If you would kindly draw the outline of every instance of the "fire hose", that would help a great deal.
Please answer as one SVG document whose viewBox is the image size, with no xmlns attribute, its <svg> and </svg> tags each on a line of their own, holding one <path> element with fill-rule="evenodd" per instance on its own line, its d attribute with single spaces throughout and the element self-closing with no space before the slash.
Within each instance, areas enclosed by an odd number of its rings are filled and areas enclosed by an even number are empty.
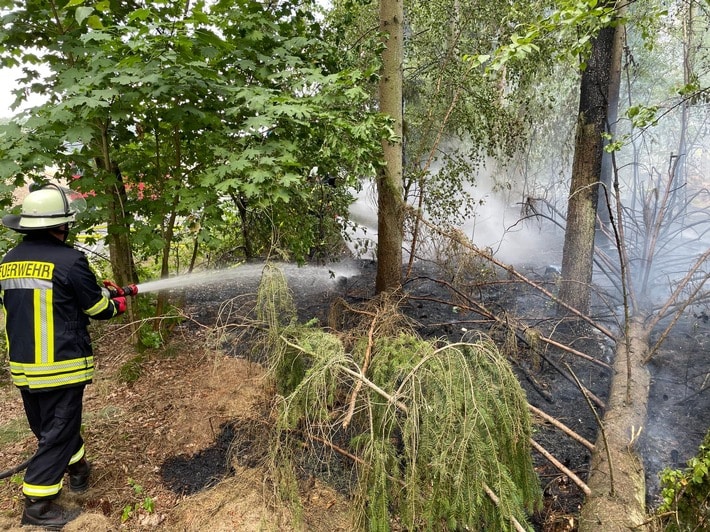
<svg viewBox="0 0 710 532">
<path fill-rule="evenodd" d="M 109 298 L 119 297 L 134 296 L 138 293 L 138 287 L 134 284 L 121 287 L 109 280 L 103 280 L 104 288 L 102 291 L 105 296 Z M 0 479 L 7 478 L 22 471 L 27 468 L 33 457 L 32 457 L 11 468 L 4 471 L 0 471 Z"/>
<path fill-rule="evenodd" d="M 29 459 L 14 467 L 5 471 L 0 471 L 0 479 L 7 478 L 27 468 L 32 459 L 33 458 L 29 458 Z"/>
</svg>

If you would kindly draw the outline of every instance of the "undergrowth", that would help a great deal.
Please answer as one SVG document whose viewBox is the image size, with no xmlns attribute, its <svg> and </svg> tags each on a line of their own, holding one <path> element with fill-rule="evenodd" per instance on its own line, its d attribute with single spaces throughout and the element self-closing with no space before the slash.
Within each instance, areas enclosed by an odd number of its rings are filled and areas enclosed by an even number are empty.
<svg viewBox="0 0 710 532">
<path fill-rule="evenodd" d="M 663 502 L 657 512 L 664 517 L 664 530 L 671 532 L 705 531 L 710 529 L 710 430 L 702 443 L 696 456 L 689 460 L 686 467 L 682 469 L 666 469 L 661 473 L 662 491 Z"/>
<path fill-rule="evenodd" d="M 283 275 L 276 269 L 266 269 L 258 295 L 257 317 L 267 325 L 262 346 L 268 356 L 269 368 L 278 389 L 277 429 L 272 447 L 272 471 L 283 498 L 291 500 L 293 509 L 299 508 L 295 478 L 285 443 L 293 436 L 329 443 L 335 451 L 340 448 L 332 443 L 332 436 L 347 434 L 347 454 L 355 461 L 358 475 L 352 524 L 360 530 L 389 531 L 395 522 L 406 530 L 509 530 L 527 522 L 527 515 L 542 504 L 539 482 L 533 468 L 529 445 L 531 427 L 524 393 L 506 361 L 491 340 L 483 335 L 475 342 L 440 346 L 417 336 L 397 311 L 397 303 L 385 297 L 367 307 L 347 309 L 356 325 L 346 331 L 327 331 L 310 324 L 297 324 L 295 308 Z"/>
</svg>

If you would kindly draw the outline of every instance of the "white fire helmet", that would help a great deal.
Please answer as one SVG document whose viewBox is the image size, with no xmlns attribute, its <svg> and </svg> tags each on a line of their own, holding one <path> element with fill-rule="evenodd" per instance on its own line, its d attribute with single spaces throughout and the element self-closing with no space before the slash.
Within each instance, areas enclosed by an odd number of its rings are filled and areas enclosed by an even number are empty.
<svg viewBox="0 0 710 532">
<path fill-rule="evenodd" d="M 86 207 L 86 202 L 81 195 L 69 189 L 51 184 L 29 193 L 23 201 L 20 215 L 7 215 L 2 218 L 3 225 L 9 228 L 22 233 L 37 230 L 58 227 L 68 223 L 74 222 L 77 212 L 82 212 Z"/>
</svg>

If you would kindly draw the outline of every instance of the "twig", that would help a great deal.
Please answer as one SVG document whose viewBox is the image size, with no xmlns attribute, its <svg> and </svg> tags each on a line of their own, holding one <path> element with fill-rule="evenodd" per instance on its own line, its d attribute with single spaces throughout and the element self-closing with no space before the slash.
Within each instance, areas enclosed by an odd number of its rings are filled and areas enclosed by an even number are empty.
<svg viewBox="0 0 710 532">
<path fill-rule="evenodd" d="M 699 257 L 685 276 L 678 284 L 676 288 L 666 302 L 663 308 L 655 314 L 654 320 L 649 323 L 649 328 L 655 327 L 660 320 L 665 316 L 669 308 L 676 303 L 681 293 L 690 282 L 697 271 L 700 267 L 710 256 L 710 249 L 708 249 Z M 707 274 L 700 285 L 701 287 L 708 278 Z"/>
<path fill-rule="evenodd" d="M 572 480 L 587 496 L 591 495 L 591 489 L 574 473 L 560 462 L 550 453 L 534 440 L 535 439 L 530 438 L 530 442 L 532 446 L 558 469 Z"/>
<path fill-rule="evenodd" d="M 489 320 L 497 323 L 516 332 L 524 332 L 531 328 L 526 325 L 517 322 L 517 320 L 506 319 L 504 320 L 479 303 L 470 299 L 463 293 L 447 282 L 439 280 L 434 281 L 442 284 L 468 302 L 472 306 L 461 304 L 457 305 L 461 309 L 474 312 Z M 584 359 L 611 371 L 612 366 L 604 362 L 564 344 L 555 341 L 539 334 L 538 338 L 542 341 L 569 353 Z M 418 300 L 422 300 L 431 301 L 439 303 L 448 303 L 440 299 L 419 297 Z M 602 408 L 604 403 L 599 403 Z M 524 338 L 518 337 L 525 342 Z M 425 279 L 434 280 L 429 278 L 423 278 Z"/>
<path fill-rule="evenodd" d="M 555 341 L 548 337 L 543 336 L 539 336 L 540 341 L 541 341 L 565 351 L 578 357 L 610 370 L 612 369 L 612 366 L 604 362 L 584 353 L 577 350 L 569 346 L 560 343 Z"/>
<path fill-rule="evenodd" d="M 367 386 L 387 400 L 390 403 L 394 405 L 405 413 L 408 413 L 408 409 L 407 405 L 397 399 L 393 396 L 389 394 L 366 377 L 360 371 L 355 371 L 343 365 L 337 365 L 338 368 L 351 376 L 362 381 Z M 289 343 L 293 347 L 297 347 L 294 345 Z"/>
<path fill-rule="evenodd" d="M 377 312 L 372 319 L 370 325 L 368 332 L 368 342 L 361 371 L 364 375 L 367 370 L 371 357 L 374 340 L 374 332 L 379 316 L 379 312 Z M 354 414 L 357 396 L 362 386 L 362 380 L 358 379 L 356 382 L 350 398 L 348 409 L 342 424 L 343 428 L 347 428 Z"/>
<path fill-rule="evenodd" d="M 556 427 L 566 434 L 586 447 L 591 451 L 595 451 L 595 446 L 590 442 L 555 418 L 541 410 L 530 404 L 528 404 L 528 408 L 535 414 Z"/>
<path fill-rule="evenodd" d="M 499 506 L 500 502 L 498 497 L 496 495 L 487 484 L 483 483 L 483 488 L 487 495 L 496 506 Z M 510 516 L 510 518 L 514 527 L 517 532 L 526 532 L 522 526 L 517 520 L 514 516 Z"/>
<path fill-rule="evenodd" d="M 662 333 L 657 341 L 643 360 L 644 365 L 653 357 L 667 337 L 671 330 L 680 318 L 685 309 L 693 302 L 705 283 L 709 279 L 707 274 L 686 300 L 680 306 L 676 311 L 670 323 Z M 667 313 L 670 307 L 674 304 L 682 290 L 689 284 L 693 276 L 702 263 L 710 256 L 710 248 L 699 258 L 685 277 L 681 281 L 671 297 L 660 311 L 656 315 L 653 321 L 650 323 L 649 328 L 655 327 L 663 316 Z"/>
<path fill-rule="evenodd" d="M 506 264 L 492 256 L 491 254 L 480 249 L 469 241 L 465 240 L 455 233 L 441 229 L 431 222 L 425 219 L 421 213 L 408 206 L 408 211 L 413 211 L 412 214 L 420 219 L 428 227 L 441 236 L 452 240 L 499 267 L 528 285 L 537 290 L 549 298 L 549 299 L 612 339 L 615 339 L 615 335 L 605 327 L 600 324 L 585 314 L 574 308 L 562 301 L 547 289 L 518 272 L 513 266 Z"/>
</svg>

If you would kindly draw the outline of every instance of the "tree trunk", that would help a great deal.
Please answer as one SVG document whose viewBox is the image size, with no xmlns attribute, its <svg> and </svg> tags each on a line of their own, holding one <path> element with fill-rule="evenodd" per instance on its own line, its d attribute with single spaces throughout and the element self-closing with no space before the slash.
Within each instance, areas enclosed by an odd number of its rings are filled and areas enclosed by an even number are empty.
<svg viewBox="0 0 710 532">
<path fill-rule="evenodd" d="M 116 178 L 106 185 L 105 193 L 109 199 L 107 229 L 107 238 L 111 267 L 114 281 L 120 286 L 138 282 L 138 278 L 130 241 L 130 228 L 125 215 L 125 207 L 127 196 L 120 169 L 113 162 L 110 155 L 108 135 L 106 127 L 103 127 L 99 141 L 102 156 L 96 159 L 97 167 L 105 171 L 107 175 L 112 175 Z M 133 298 L 127 298 L 127 308 L 126 315 L 131 326 L 132 337 L 137 340 L 136 310 L 133 306 Z"/>
<path fill-rule="evenodd" d="M 380 111 L 392 118 L 395 141 L 383 140 L 383 149 L 385 165 L 377 175 L 378 201 L 378 231 L 376 293 L 397 291 L 401 286 L 402 265 L 403 222 L 404 218 L 402 160 L 402 129 L 403 115 L 402 100 L 403 22 L 403 0 L 380 0 L 380 29 L 385 36 L 385 48 L 382 55 L 383 64 L 379 87 Z"/>
<path fill-rule="evenodd" d="M 604 430 L 597 439 L 591 461 L 588 485 L 592 493 L 584 503 L 580 516 L 579 532 L 626 532 L 646 521 L 645 499 L 646 493 L 643 463 L 635 448 L 636 438 L 645 425 L 650 379 L 644 360 L 648 351 L 648 332 L 640 316 L 632 319 L 628 327 L 626 341 L 618 343 L 610 394 L 603 422 Z"/>
<path fill-rule="evenodd" d="M 625 25 L 619 24 L 615 28 L 611 60 L 608 93 L 607 118 L 607 131 L 610 135 L 615 136 L 619 105 L 623 52 L 626 41 Z M 600 176 L 600 181 L 602 185 L 599 189 L 598 210 L 599 222 L 599 231 L 597 235 L 597 244 L 601 244 L 603 248 L 609 249 L 615 245 L 614 239 L 609 237 L 612 233 L 610 207 L 607 201 L 607 197 L 611 197 L 613 190 L 612 186 L 614 170 L 612 157 L 610 153 L 603 152 Z M 619 17 L 623 17 L 626 7 L 623 5 L 618 8 L 617 13 Z"/>
<path fill-rule="evenodd" d="M 564 302 L 582 312 L 588 312 L 590 302 L 595 229 L 598 200 L 598 183 L 600 178 L 603 149 L 603 135 L 606 125 L 612 50 L 614 39 L 614 28 L 603 28 L 592 43 L 592 51 L 586 68 L 581 77 L 578 121 L 566 226 L 559 297 Z"/>
</svg>

